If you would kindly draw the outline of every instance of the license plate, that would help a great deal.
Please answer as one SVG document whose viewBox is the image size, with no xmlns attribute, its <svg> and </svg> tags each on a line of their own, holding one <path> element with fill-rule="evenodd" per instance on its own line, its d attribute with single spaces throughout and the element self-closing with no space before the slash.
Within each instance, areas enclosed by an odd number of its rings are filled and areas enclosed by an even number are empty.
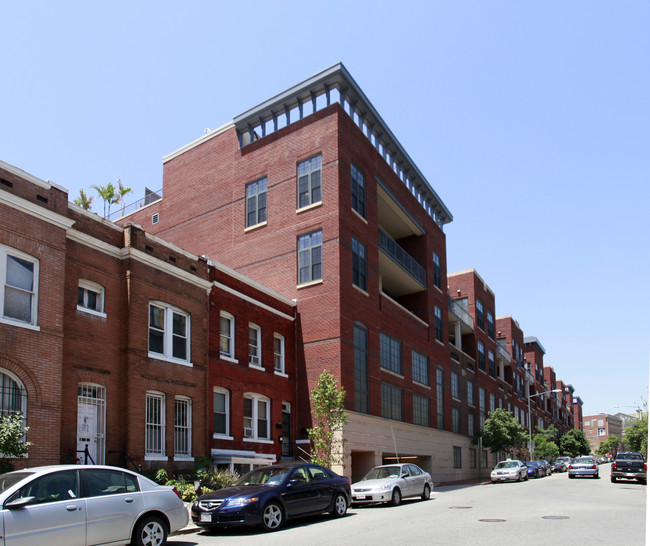
<svg viewBox="0 0 650 546">
<path fill-rule="evenodd" d="M 369 497 L 363 496 L 356 496 L 355 495 L 354 500 L 365 500 Z"/>
<path fill-rule="evenodd" d="M 203 522 L 211 522 L 212 520 L 212 515 L 209 513 L 201 513 L 200 517 L 200 521 Z"/>
</svg>

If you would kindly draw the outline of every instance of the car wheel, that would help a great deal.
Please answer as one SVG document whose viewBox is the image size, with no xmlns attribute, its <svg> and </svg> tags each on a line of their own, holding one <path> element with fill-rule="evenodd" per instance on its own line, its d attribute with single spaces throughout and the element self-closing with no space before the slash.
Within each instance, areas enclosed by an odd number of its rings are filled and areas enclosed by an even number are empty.
<svg viewBox="0 0 650 546">
<path fill-rule="evenodd" d="M 519 482 L 521 482 L 522 478 L 520 473 L 518 473 L 516 481 Z"/>
<path fill-rule="evenodd" d="M 165 524 L 160 518 L 153 516 L 145 516 L 136 526 L 133 535 L 131 544 L 135 546 L 163 546 L 167 540 L 167 529 Z"/>
<path fill-rule="evenodd" d="M 571 474 L 568 475 L 569 479 L 573 479 L 575 476 Z"/>
<path fill-rule="evenodd" d="M 390 503 L 392 506 L 396 506 L 400 504 L 401 504 L 402 498 L 401 492 L 399 488 L 395 488 L 392 493 L 392 495 Z"/>
<path fill-rule="evenodd" d="M 647 478 L 639 478 L 638 480 L 640 484 L 645 485 L 647 485 Z"/>
<path fill-rule="evenodd" d="M 524 481 L 528 481 L 529 477 L 527 472 L 526 472 L 524 477 Z"/>
<path fill-rule="evenodd" d="M 348 508 L 348 504 L 346 496 L 342 493 L 338 493 L 335 498 L 333 507 L 332 512 L 333 517 L 341 517 L 345 515 Z"/>
<path fill-rule="evenodd" d="M 280 528 L 284 522 L 284 515 L 281 506 L 275 502 L 271 502 L 265 506 L 262 516 L 262 528 L 266 531 L 274 531 Z"/>
<path fill-rule="evenodd" d="M 597 472 L 594 477 L 595 479 L 599 479 L 599 475 Z"/>
<path fill-rule="evenodd" d="M 613 477 L 610 477 L 611 484 L 612 483 L 617 483 L 617 478 L 612 476 Z"/>
<path fill-rule="evenodd" d="M 428 500 L 430 497 L 430 488 L 428 484 L 425 484 L 423 492 L 421 496 L 421 499 L 424 500 Z"/>
</svg>

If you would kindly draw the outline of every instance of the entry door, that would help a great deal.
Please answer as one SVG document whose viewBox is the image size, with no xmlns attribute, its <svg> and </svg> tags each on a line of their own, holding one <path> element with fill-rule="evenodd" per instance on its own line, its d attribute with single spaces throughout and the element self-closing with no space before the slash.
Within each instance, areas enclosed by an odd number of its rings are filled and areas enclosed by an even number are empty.
<svg viewBox="0 0 650 546">
<path fill-rule="evenodd" d="M 81 464 L 85 463 L 83 452 L 87 444 L 90 457 L 95 464 L 104 464 L 105 460 L 104 446 L 105 442 L 105 388 L 101 386 L 86 384 L 79 385 L 78 404 L 77 429 L 77 456 Z"/>
<path fill-rule="evenodd" d="M 283 402 L 282 409 L 282 457 L 292 457 L 291 429 L 291 405 L 287 402 Z"/>
</svg>

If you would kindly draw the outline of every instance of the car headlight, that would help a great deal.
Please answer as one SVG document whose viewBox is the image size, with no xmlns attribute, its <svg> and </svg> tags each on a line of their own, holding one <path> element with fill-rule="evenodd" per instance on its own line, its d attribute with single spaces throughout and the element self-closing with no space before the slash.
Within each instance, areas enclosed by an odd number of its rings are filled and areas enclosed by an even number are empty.
<svg viewBox="0 0 650 546">
<path fill-rule="evenodd" d="M 239 498 L 229 499 L 227 503 L 227 507 L 240 507 L 257 502 L 259 500 L 258 497 L 246 497 L 244 498 Z"/>
<path fill-rule="evenodd" d="M 391 485 L 385 484 L 387 485 L 381 485 L 376 487 L 375 490 L 378 491 L 386 491 L 391 489 Z"/>
</svg>

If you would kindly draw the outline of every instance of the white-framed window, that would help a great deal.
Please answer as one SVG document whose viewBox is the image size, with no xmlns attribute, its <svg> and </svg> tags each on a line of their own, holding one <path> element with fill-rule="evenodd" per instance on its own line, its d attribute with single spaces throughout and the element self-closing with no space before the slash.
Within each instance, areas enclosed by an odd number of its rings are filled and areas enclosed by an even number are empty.
<svg viewBox="0 0 650 546">
<path fill-rule="evenodd" d="M 244 393 L 244 438 L 256 440 L 270 440 L 270 399 L 262 395 L 254 393 Z"/>
<path fill-rule="evenodd" d="M 94 282 L 82 279 L 80 279 L 78 283 L 77 310 L 102 316 L 106 316 L 104 312 L 104 287 Z"/>
<path fill-rule="evenodd" d="M 322 262 L 322 230 L 319 229 L 310 233 L 299 235 L 297 240 L 298 252 L 298 283 L 299 285 L 323 279 Z"/>
<path fill-rule="evenodd" d="M 192 398 L 184 396 L 175 396 L 174 419 L 174 457 L 187 459 L 192 457 Z"/>
<path fill-rule="evenodd" d="M 213 436 L 230 438 L 230 391 L 221 387 L 214 387 L 213 396 Z"/>
<path fill-rule="evenodd" d="M 606 432 L 605 428 L 598 428 L 598 434 L 599 436 L 603 436 L 607 433 Z"/>
<path fill-rule="evenodd" d="M 319 154 L 298 163 L 297 168 L 297 176 L 298 184 L 297 188 L 298 198 L 298 209 L 318 203 L 322 201 L 321 186 L 322 162 L 322 156 Z"/>
<path fill-rule="evenodd" d="M 173 361 L 186 363 L 190 363 L 190 315 L 184 311 L 171 305 L 160 302 L 150 302 L 149 307 L 149 356 L 156 358 L 162 356 Z"/>
<path fill-rule="evenodd" d="M 235 317 L 229 313 L 222 311 L 220 314 L 220 356 L 233 359 L 235 358 L 234 348 L 235 338 Z"/>
<path fill-rule="evenodd" d="M 275 372 L 282 374 L 286 374 L 285 357 L 285 337 L 277 333 L 274 333 L 274 368 Z"/>
<path fill-rule="evenodd" d="M 0 300 L 1 318 L 5 321 L 22 324 L 37 326 L 38 294 L 39 261 L 30 255 L 0 244 L 0 279 L 2 286 L 0 293 Z"/>
<path fill-rule="evenodd" d="M 24 429 L 27 418 L 27 391 L 20 379 L 15 375 L 9 371 L 4 369 L 0 369 L 0 416 L 15 414 L 21 414 L 22 418 L 22 425 Z M 23 437 L 23 441 L 27 438 Z"/>
<path fill-rule="evenodd" d="M 165 394 L 160 392 L 150 391 L 146 393 L 146 416 L 145 427 L 146 431 L 145 440 L 145 458 L 165 458 Z"/>
<path fill-rule="evenodd" d="M 267 178 L 264 177 L 246 185 L 246 227 L 249 227 L 264 223 L 267 219 Z"/>
<path fill-rule="evenodd" d="M 248 353 L 249 365 L 257 367 L 262 367 L 262 353 L 261 349 L 262 337 L 262 331 L 261 327 L 253 323 L 249 323 L 249 337 L 248 346 L 249 348 Z"/>
</svg>

